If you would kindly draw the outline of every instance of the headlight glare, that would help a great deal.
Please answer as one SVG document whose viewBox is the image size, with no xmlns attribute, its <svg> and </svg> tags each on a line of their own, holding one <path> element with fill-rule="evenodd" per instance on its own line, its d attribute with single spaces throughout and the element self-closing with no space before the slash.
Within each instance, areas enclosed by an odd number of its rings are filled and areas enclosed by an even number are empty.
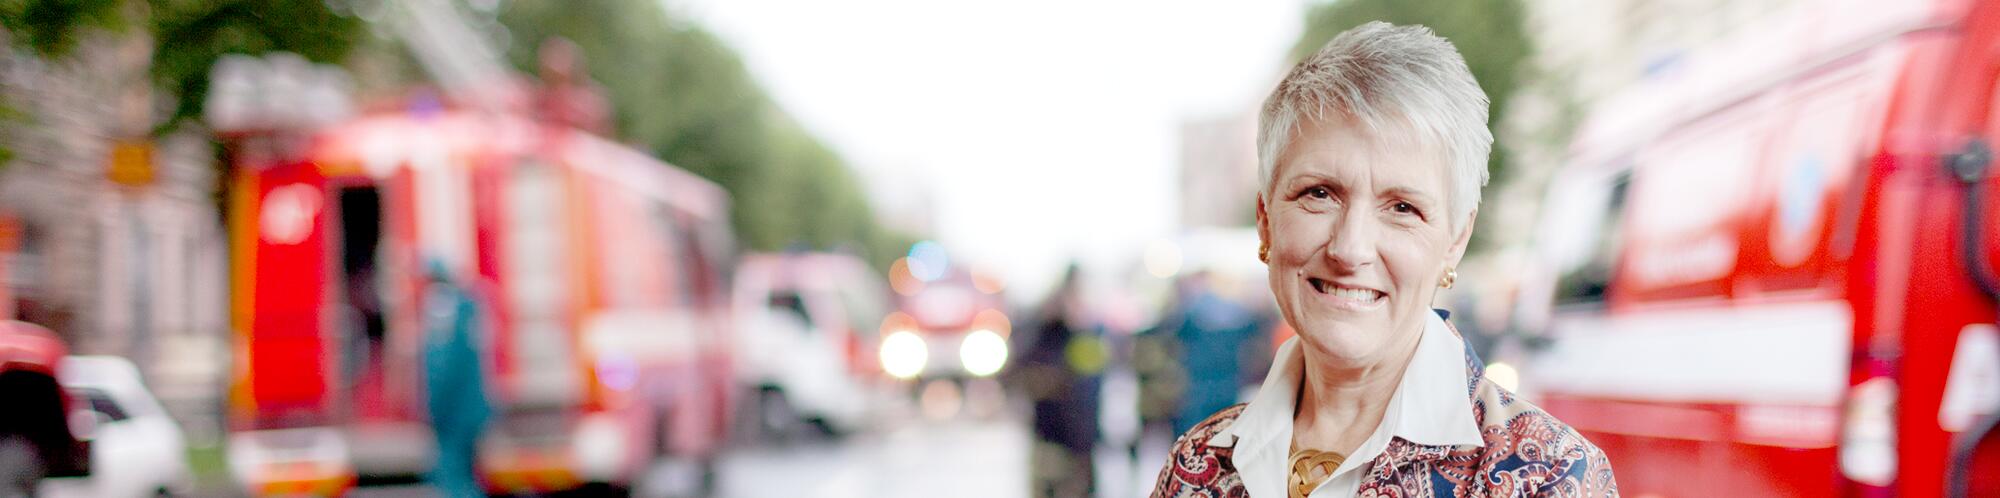
<svg viewBox="0 0 2000 498">
<path fill-rule="evenodd" d="M 928 351 L 923 339 L 916 334 L 908 331 L 899 331 L 890 334 L 883 340 L 880 349 L 880 358 L 884 372 L 896 378 L 903 379 L 912 378 L 921 373 L 927 362 Z"/>
<path fill-rule="evenodd" d="M 961 363 L 968 373 L 980 377 L 990 376 L 998 372 L 1003 366 L 1009 353 L 1006 341 L 993 331 L 982 329 L 968 334 L 963 341 L 959 350 Z"/>
</svg>

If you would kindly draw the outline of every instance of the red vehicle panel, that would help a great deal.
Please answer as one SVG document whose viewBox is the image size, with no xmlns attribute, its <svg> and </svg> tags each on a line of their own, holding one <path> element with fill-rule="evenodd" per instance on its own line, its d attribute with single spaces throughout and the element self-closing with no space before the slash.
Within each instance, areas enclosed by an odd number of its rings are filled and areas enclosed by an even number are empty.
<svg viewBox="0 0 2000 498">
<path fill-rule="evenodd" d="M 726 195 L 714 185 L 628 148 L 566 126 L 480 112 L 435 111 L 367 115 L 318 132 L 301 158 L 275 166 L 242 165 L 232 202 L 239 360 L 232 424 L 247 462 L 239 475 L 313 461 L 327 482 L 349 482 L 354 474 L 415 475 L 431 461 L 421 387 L 423 267 L 427 260 L 443 263 L 480 301 L 494 420 L 481 456 L 489 487 L 496 492 L 548 492 L 594 483 L 622 486 L 660 457 L 712 460 L 726 432 L 733 400 L 726 296 L 719 273 L 730 246 Z M 255 491 L 278 489 L 242 475 Z"/>
<path fill-rule="evenodd" d="M 2000 351 L 1993 295 L 1980 289 L 1965 254 L 1991 261 L 2000 238 L 1992 174 L 1961 181 L 1946 166 L 1954 161 L 1988 162 L 2000 128 L 1992 96 L 2000 77 L 2000 2 L 1944 2 L 1801 9 L 1688 58 L 1669 75 L 1607 102 L 1578 136 L 1570 163 L 1552 183 L 1518 315 L 1522 326 L 1548 344 L 1523 356 L 1524 393 L 1604 447 L 1617 468 L 1623 493 L 1652 496 L 1941 496 L 1956 481 L 1948 469 L 1976 444 L 1973 431 L 2000 408 Z M 1971 220 L 1963 199 L 1971 184 L 1985 190 Z"/>
</svg>

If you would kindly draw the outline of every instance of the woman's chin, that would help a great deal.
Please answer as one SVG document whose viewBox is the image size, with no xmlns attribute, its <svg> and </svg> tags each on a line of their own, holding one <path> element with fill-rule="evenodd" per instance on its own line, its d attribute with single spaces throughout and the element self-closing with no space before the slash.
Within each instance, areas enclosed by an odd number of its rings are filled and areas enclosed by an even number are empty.
<svg viewBox="0 0 2000 498">
<path fill-rule="evenodd" d="M 1299 329 L 1314 331 L 1301 334 L 1302 344 L 1324 359 L 1346 364 L 1362 364 L 1377 356 L 1387 338 L 1370 335 L 1380 333 L 1380 330 L 1346 325 L 1322 325 L 1318 327 Z"/>
</svg>

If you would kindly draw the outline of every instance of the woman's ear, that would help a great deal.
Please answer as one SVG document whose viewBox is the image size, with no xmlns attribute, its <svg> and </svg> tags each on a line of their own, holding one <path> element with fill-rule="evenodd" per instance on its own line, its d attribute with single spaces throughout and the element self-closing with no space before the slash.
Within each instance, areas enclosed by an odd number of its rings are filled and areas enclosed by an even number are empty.
<svg viewBox="0 0 2000 498">
<path fill-rule="evenodd" d="M 1256 198 L 1255 214 L 1257 231 L 1259 238 L 1260 244 L 1267 248 L 1270 243 L 1269 217 L 1266 209 L 1265 194 L 1259 193 Z"/>
<path fill-rule="evenodd" d="M 1469 245 L 1470 238 L 1477 220 L 1478 211 L 1476 207 L 1472 212 L 1467 215 L 1465 224 L 1458 233 L 1447 257 L 1451 267 L 1455 267 L 1459 265 Z"/>
</svg>

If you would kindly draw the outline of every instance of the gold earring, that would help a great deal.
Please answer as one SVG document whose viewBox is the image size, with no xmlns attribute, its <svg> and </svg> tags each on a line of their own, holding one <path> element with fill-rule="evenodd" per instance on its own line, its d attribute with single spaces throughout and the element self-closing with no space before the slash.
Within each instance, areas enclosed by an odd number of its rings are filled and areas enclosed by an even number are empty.
<svg viewBox="0 0 2000 498">
<path fill-rule="evenodd" d="M 1455 268 L 1448 268 L 1446 273 L 1441 277 L 1440 285 L 1442 288 L 1449 289 L 1455 285 L 1456 273 Z"/>
<path fill-rule="evenodd" d="M 1270 248 L 1268 242 L 1260 244 L 1258 256 L 1261 261 L 1268 264 L 1269 260 L 1269 254 Z"/>
</svg>

